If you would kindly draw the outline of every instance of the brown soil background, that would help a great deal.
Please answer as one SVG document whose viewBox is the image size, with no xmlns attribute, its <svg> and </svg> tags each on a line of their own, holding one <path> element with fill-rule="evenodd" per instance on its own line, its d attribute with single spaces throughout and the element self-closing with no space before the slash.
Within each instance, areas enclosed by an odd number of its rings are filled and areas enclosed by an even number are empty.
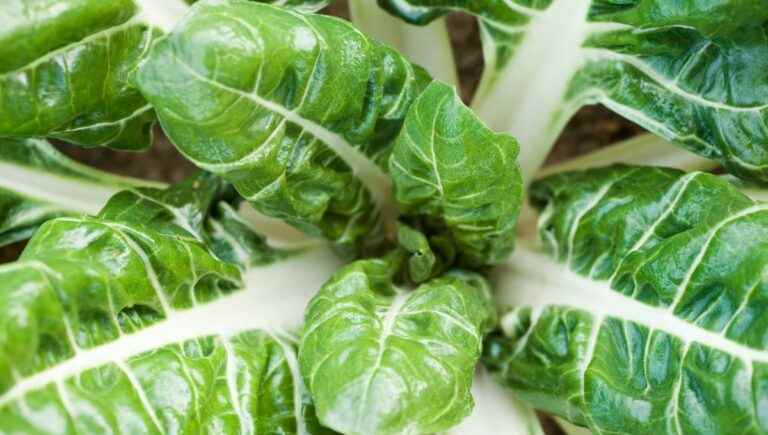
<svg viewBox="0 0 768 435">
<path fill-rule="evenodd" d="M 149 151 L 142 153 L 126 153 L 104 149 L 88 150 L 65 144 L 59 144 L 59 148 L 66 154 L 79 161 L 97 168 L 123 175 L 152 180 L 168 182 L 179 181 L 192 172 L 195 168 L 181 156 L 167 140 L 158 127 L 156 131 L 156 143 Z M 581 109 L 568 123 L 548 159 L 549 163 L 565 160 L 628 138 L 643 132 L 642 128 L 599 106 L 589 106 Z M 477 24 L 472 17 L 457 13 L 449 16 L 448 21 L 459 74 L 462 97 L 469 100 L 479 81 L 483 68 L 482 52 Z M 23 243 L 0 249 L 0 263 L 15 260 L 23 248 Z M 345 0 L 328 7 L 325 13 L 345 17 L 349 15 Z M 551 435 L 558 435 L 563 433 L 549 417 L 540 415 L 545 431 Z"/>
</svg>

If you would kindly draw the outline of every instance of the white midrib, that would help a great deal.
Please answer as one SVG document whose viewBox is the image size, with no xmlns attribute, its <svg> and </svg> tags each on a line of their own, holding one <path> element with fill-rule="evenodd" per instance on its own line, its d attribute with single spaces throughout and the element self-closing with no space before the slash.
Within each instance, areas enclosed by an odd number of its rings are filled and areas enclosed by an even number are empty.
<svg viewBox="0 0 768 435">
<path fill-rule="evenodd" d="M 0 190 L 5 189 L 32 200 L 50 204 L 56 209 L 69 212 L 96 215 L 113 195 L 125 189 L 127 185 L 132 184 L 138 187 L 165 188 L 163 184 L 143 180 L 127 179 L 115 180 L 114 185 L 110 181 L 111 174 L 102 174 L 106 178 L 101 181 L 64 176 L 15 164 L 0 161 Z M 283 248 L 301 248 L 318 245 L 319 241 L 310 238 L 282 221 L 263 215 L 244 203 L 237 212 L 255 232 L 265 235 L 273 246 Z M 98 171 L 74 165 L 72 169 L 87 172 L 92 171 L 95 176 L 99 176 Z M 183 224 L 183 219 L 178 221 Z"/>
<path fill-rule="evenodd" d="M 186 310 L 174 311 L 171 317 L 136 333 L 124 335 L 114 341 L 95 348 L 83 349 L 72 358 L 32 376 L 22 379 L 10 390 L 0 397 L 0 408 L 23 397 L 27 393 L 37 390 L 55 382 L 61 382 L 86 370 L 111 363 L 127 362 L 131 357 L 165 346 L 201 337 L 212 336 L 231 337 L 243 332 L 260 329 L 270 331 L 297 328 L 301 323 L 303 312 L 310 298 L 341 264 L 328 248 L 322 247 L 267 266 L 251 268 L 245 275 L 246 288 L 205 305 Z"/>
<path fill-rule="evenodd" d="M 5 162 L 0 162 L 0 189 L 6 189 L 17 193 L 28 198 L 50 203 L 60 207 L 65 210 L 90 214 L 96 214 L 112 195 L 120 191 L 123 187 L 111 185 L 107 183 L 66 177 Z"/>
<path fill-rule="evenodd" d="M 498 74 L 498 80 L 480 91 L 473 107 L 491 129 L 508 132 L 515 136 L 521 145 L 519 160 L 525 181 L 529 182 L 543 162 L 560 130 L 561 125 L 554 125 L 561 117 L 563 124 L 568 116 L 558 116 L 563 106 L 563 98 L 571 79 L 583 64 L 584 60 L 580 49 L 593 27 L 585 20 L 592 0 L 555 0 L 550 7 L 540 13 L 531 16 L 531 20 L 525 29 L 525 34 L 512 59 Z"/>
<path fill-rule="evenodd" d="M 675 316 L 667 309 L 654 307 L 640 302 L 611 289 L 607 281 L 594 281 L 583 277 L 573 272 L 542 253 L 521 242 L 513 257 L 496 272 L 499 308 L 504 310 L 514 307 L 528 307 L 541 308 L 547 306 L 565 306 L 583 310 L 591 314 L 594 318 L 611 317 L 636 323 L 657 331 L 662 331 L 687 343 L 694 342 L 731 354 L 748 363 L 756 361 L 768 361 L 768 352 L 754 349 L 728 339 L 721 334 L 709 331 Z"/>
<path fill-rule="evenodd" d="M 368 405 L 368 396 L 370 387 L 373 380 L 380 368 L 382 363 L 388 339 L 391 337 L 396 320 L 403 307 L 408 300 L 410 293 L 398 292 L 392 301 L 382 321 L 382 330 L 378 341 L 377 358 L 374 364 L 368 372 L 364 391 L 360 400 L 359 409 L 356 426 L 360 428 L 360 421 L 363 417 L 363 413 Z"/>
<path fill-rule="evenodd" d="M 305 435 L 309 434 L 303 414 L 303 399 L 308 393 L 301 374 L 296 353 L 293 347 L 282 338 L 278 333 L 274 338 L 282 348 L 286 363 L 290 371 L 293 382 L 294 406 L 294 414 L 297 424 L 296 431 L 298 435 Z"/>
</svg>

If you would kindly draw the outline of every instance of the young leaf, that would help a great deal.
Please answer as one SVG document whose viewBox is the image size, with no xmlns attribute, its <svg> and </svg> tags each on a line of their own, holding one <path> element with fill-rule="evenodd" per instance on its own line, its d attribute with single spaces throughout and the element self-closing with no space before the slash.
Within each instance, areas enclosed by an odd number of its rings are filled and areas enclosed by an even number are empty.
<svg viewBox="0 0 768 435">
<path fill-rule="evenodd" d="M 73 161 L 60 153 L 46 141 L 35 139 L 0 139 L 0 246 L 29 238 L 43 222 L 55 217 L 85 213 L 94 214 L 98 212 L 108 199 L 122 188 L 137 186 L 154 186 L 150 182 L 120 177 L 92 169 Z"/>
<path fill-rule="evenodd" d="M 483 335 L 496 321 L 487 284 L 481 276 L 456 272 L 434 279 L 409 292 L 396 288 L 392 281 L 397 265 L 395 260 L 360 260 L 339 270 L 308 305 L 299 357 L 302 375 L 315 401 L 321 423 L 345 434 L 366 434 L 432 433 L 445 430 L 457 424 L 471 412 L 473 405 L 470 389 Z"/>
<path fill-rule="evenodd" d="M 431 247 L 428 239 L 424 234 L 402 223 L 398 223 L 397 232 L 397 241 L 399 246 L 409 254 L 407 265 L 408 272 L 410 280 L 416 283 L 420 283 L 428 279 L 440 271 L 437 258 Z"/>
<path fill-rule="evenodd" d="M 419 220 L 429 233 L 447 235 L 455 245 L 462 264 L 471 267 L 500 263 L 508 256 L 514 246 L 515 226 L 520 208 L 522 195 L 521 178 L 517 162 L 518 145 L 512 136 L 492 132 L 460 101 L 453 88 L 433 81 L 411 107 L 393 151 L 389 164 L 399 208 L 407 218 Z"/>
<path fill-rule="evenodd" d="M 480 19 L 486 64 L 484 76 L 473 105 L 492 129 L 511 132 L 524 146 L 521 152 L 521 167 L 529 180 L 541 164 L 567 121 L 578 108 L 586 104 L 600 103 L 657 134 L 705 157 L 719 161 L 730 171 L 738 175 L 762 181 L 768 181 L 768 135 L 766 127 L 768 111 L 768 39 L 764 31 L 768 10 L 760 1 L 721 0 L 702 2 L 673 2 L 657 0 L 619 2 L 606 0 L 495 1 L 437 0 L 378 0 L 385 8 L 413 22 L 425 22 L 451 10 L 460 10 L 474 14 Z"/>
<path fill-rule="evenodd" d="M 386 215 L 391 212 L 389 180 L 380 167 L 389 156 L 392 142 L 411 103 L 429 80 L 425 73 L 388 48 L 365 37 L 347 22 L 325 16 L 300 14 L 271 6 L 235 0 L 199 2 L 170 36 L 157 44 L 137 76 L 140 89 L 155 107 L 163 127 L 180 151 L 198 166 L 228 179 L 258 211 L 283 219 L 310 234 L 325 237 L 349 249 L 381 238 L 381 221 L 372 204 L 376 202 Z"/>
<path fill-rule="evenodd" d="M 533 204 L 544 210 L 540 222 L 541 236 L 547 248 L 562 265 L 531 249 L 520 249 L 498 277 L 499 303 L 509 312 L 502 318 L 502 334 L 488 340 L 485 361 L 498 378 L 536 406 L 600 433 L 638 433 L 671 434 L 727 433 L 759 434 L 768 431 L 764 404 L 767 399 L 768 364 L 765 269 L 768 264 L 768 206 L 747 198 L 725 180 L 703 173 L 683 173 L 678 170 L 619 166 L 555 175 L 532 185 Z"/>
<path fill-rule="evenodd" d="M 0 433 L 89 433 L 98 432 L 165 433 L 239 432 L 246 433 L 325 433 L 313 416 L 312 405 L 298 372 L 294 343 L 276 330 L 299 327 L 302 309 L 319 282 L 327 278 L 339 264 L 326 249 L 289 254 L 272 250 L 227 212 L 213 217 L 215 210 L 227 210 L 226 203 L 214 207 L 225 184 L 205 174 L 166 191 L 143 189 L 121 192 L 96 217 L 62 218 L 47 222 L 30 242 L 19 261 L 0 268 Z"/>
</svg>

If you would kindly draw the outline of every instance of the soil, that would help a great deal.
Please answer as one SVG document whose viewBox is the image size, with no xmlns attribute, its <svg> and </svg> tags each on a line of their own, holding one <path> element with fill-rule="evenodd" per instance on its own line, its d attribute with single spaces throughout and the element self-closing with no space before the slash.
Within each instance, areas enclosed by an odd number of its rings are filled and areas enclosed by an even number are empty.
<svg viewBox="0 0 768 435">
<path fill-rule="evenodd" d="M 161 130 L 157 127 L 155 144 L 149 151 L 142 153 L 132 153 L 120 152 L 104 149 L 84 149 L 62 143 L 57 145 L 64 153 L 77 160 L 97 168 L 128 176 L 159 181 L 172 182 L 178 181 L 194 171 L 194 167 L 179 154 L 163 135 Z M 641 128 L 600 106 L 590 106 L 582 109 L 573 117 L 561 135 L 548 160 L 551 163 L 567 159 L 633 136 L 643 132 Z M 483 61 L 477 24 L 473 18 L 463 14 L 456 13 L 449 16 L 448 20 L 452 36 L 452 42 L 457 60 L 462 96 L 468 101 L 478 84 L 483 68 Z M 0 248 L 0 262 L 14 260 L 20 253 L 24 245 L 20 243 L 4 248 Z M 328 8 L 327 13 L 348 18 L 348 10 L 343 1 Z M 547 433 L 553 435 L 562 433 L 555 423 L 549 418 L 541 415 Z"/>
</svg>

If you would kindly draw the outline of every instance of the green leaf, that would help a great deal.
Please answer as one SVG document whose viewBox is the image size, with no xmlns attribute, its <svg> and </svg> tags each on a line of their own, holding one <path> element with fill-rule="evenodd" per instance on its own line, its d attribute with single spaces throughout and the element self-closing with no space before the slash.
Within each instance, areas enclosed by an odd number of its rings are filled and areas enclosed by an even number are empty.
<svg viewBox="0 0 768 435">
<path fill-rule="evenodd" d="M 534 205 L 543 210 L 539 224 L 542 239 L 554 260 L 530 248 L 520 249 L 498 277 L 499 304 L 506 313 L 502 318 L 502 331 L 487 342 L 485 362 L 502 381 L 539 408 L 561 416 L 596 433 L 639 433 L 672 434 L 726 433 L 762 434 L 768 432 L 766 413 L 768 361 L 765 272 L 768 261 L 768 206 L 748 198 L 726 181 L 713 175 L 657 168 L 618 166 L 555 175 L 533 184 L 531 195 Z"/>
<path fill-rule="evenodd" d="M 271 6 L 234 0 L 198 2 L 170 36 L 156 44 L 137 77 L 143 94 L 155 107 L 163 128 L 181 152 L 198 166 L 226 178 L 259 212 L 283 219 L 313 236 L 323 236 L 348 249 L 377 242 L 383 233 L 375 202 L 386 216 L 392 213 L 389 181 L 382 168 L 386 162 L 409 105 L 429 80 L 425 73 L 388 48 L 364 36 L 346 21 L 318 15 L 304 15 Z"/>
<path fill-rule="evenodd" d="M 150 24 L 138 3 L 131 0 L 6 0 L 0 7 L 0 127 L 0 137 L 52 137 L 90 147 L 103 146 L 126 150 L 143 150 L 151 144 L 154 118 L 151 107 L 130 83 L 131 76 L 160 32 Z"/>
<path fill-rule="evenodd" d="M 389 163 L 395 189 L 396 200 L 402 213 L 409 219 L 418 219 L 428 234 L 443 234 L 450 238 L 460 256 L 459 262 L 465 266 L 474 267 L 499 263 L 508 256 L 514 245 L 515 227 L 522 200 L 522 181 L 516 161 L 518 146 L 513 137 L 492 132 L 460 101 L 453 88 L 435 81 L 419 97 L 410 110 L 403 129 L 398 138 Z"/>
<path fill-rule="evenodd" d="M 97 213 L 110 197 L 122 188 L 136 186 L 152 186 L 154 183 L 115 176 L 89 168 L 71 160 L 59 152 L 46 141 L 34 139 L 0 139 L 0 246 L 29 238 L 43 222 L 55 217 L 85 213 Z"/>
<path fill-rule="evenodd" d="M 398 223 L 397 232 L 397 241 L 399 246 L 406 251 L 409 255 L 407 266 L 410 279 L 417 284 L 427 280 L 440 270 L 437 267 L 437 258 L 435 254 L 432 250 L 428 239 L 424 234 L 402 223 Z"/>
<path fill-rule="evenodd" d="M 329 0 L 249 0 L 261 3 L 270 4 L 302 12 L 315 12 L 320 10 L 329 4 Z M 197 2 L 197 0 L 183 0 L 190 4 Z"/>
<path fill-rule="evenodd" d="M 310 398 L 300 379 L 293 340 L 275 331 L 298 328 L 303 308 L 318 284 L 328 277 L 339 264 L 326 248 L 292 253 L 270 249 L 259 235 L 253 234 L 221 198 L 227 186 L 215 177 L 204 174 L 166 190 L 138 189 L 118 193 L 96 217 L 59 218 L 45 223 L 28 245 L 19 261 L 0 268 L 0 433 L 92 433 L 96 432 L 165 433 L 327 433 L 316 422 Z"/>
<path fill-rule="evenodd" d="M 301 372 L 316 404 L 319 419 L 325 425 L 343 433 L 362 434 L 432 433 L 445 430 L 457 424 L 471 412 L 473 405 L 470 388 L 484 333 L 494 325 L 495 316 L 487 283 L 478 275 L 457 272 L 434 279 L 409 292 L 395 287 L 392 280 L 397 267 L 396 260 L 360 260 L 339 270 L 308 305 L 299 357 Z"/>
<path fill-rule="evenodd" d="M 593 0 L 588 1 L 552 0 L 467 1 L 463 0 L 379 0 L 385 8 L 413 22 L 424 22 L 451 10 L 460 10 L 476 15 L 480 21 L 486 65 L 484 76 L 473 105 L 492 129 L 510 131 L 523 145 L 521 164 L 528 180 L 534 175 L 569 118 L 583 105 L 600 103 L 641 126 L 702 156 L 719 161 L 735 175 L 768 182 L 768 38 L 764 31 L 768 10 L 763 2 L 734 0 L 695 1 L 635 0 L 631 1 Z"/>
<path fill-rule="evenodd" d="M 55 138 L 87 147 L 104 147 L 133 151 L 144 150 L 152 144 L 152 128 L 155 118 L 152 108 L 132 83 L 138 65 L 144 60 L 152 44 L 165 32 L 169 31 L 190 7 L 182 0 L 5 0 L 0 7 L 0 137 L 44 137 Z M 320 9 L 328 3 L 323 0 L 275 0 L 269 2 L 307 11 Z"/>
</svg>

